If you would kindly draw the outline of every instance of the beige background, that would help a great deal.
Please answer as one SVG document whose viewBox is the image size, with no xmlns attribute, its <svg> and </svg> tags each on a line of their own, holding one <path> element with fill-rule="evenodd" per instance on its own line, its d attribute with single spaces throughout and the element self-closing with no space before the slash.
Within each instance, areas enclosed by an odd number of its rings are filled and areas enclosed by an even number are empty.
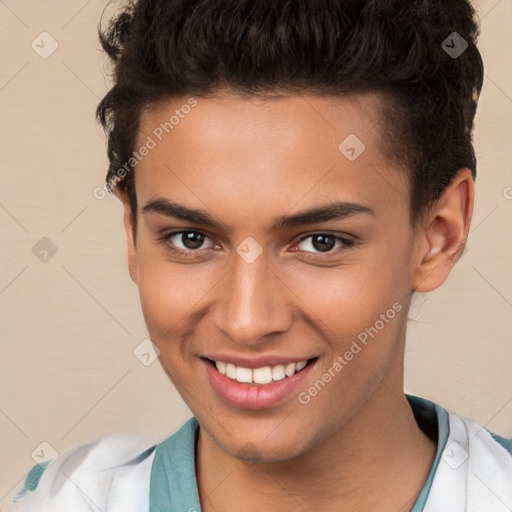
<svg viewBox="0 0 512 512">
<path fill-rule="evenodd" d="M 107 163 L 103 131 L 94 121 L 94 108 L 109 86 L 97 37 L 97 25 L 106 0 L 56 2 L 0 0 L 2 65 L 0 69 L 1 151 L 0 225 L 1 229 L 0 296 L 2 344 L 0 363 L 0 500 L 16 486 L 34 464 L 30 454 L 45 440 L 59 453 L 81 442 L 112 432 L 136 432 L 158 442 L 176 430 L 191 415 L 157 363 L 145 367 L 132 352 L 147 336 L 136 289 L 127 272 L 120 203 L 110 196 L 100 200 L 93 197 L 93 189 L 103 184 Z M 475 3 L 482 21 L 480 47 L 485 63 L 486 76 L 477 117 L 475 142 L 478 161 L 477 198 L 467 251 L 442 289 L 418 297 L 411 313 L 406 360 L 406 390 L 430 399 L 501 434 L 512 437 L 512 254 L 511 231 L 512 209 L 512 33 L 512 0 L 481 0 Z M 45 30 L 59 43 L 56 51 L 44 60 L 30 45 Z M 36 258 L 31 249 L 43 237 L 49 238 L 59 251 L 45 263 Z"/>
</svg>

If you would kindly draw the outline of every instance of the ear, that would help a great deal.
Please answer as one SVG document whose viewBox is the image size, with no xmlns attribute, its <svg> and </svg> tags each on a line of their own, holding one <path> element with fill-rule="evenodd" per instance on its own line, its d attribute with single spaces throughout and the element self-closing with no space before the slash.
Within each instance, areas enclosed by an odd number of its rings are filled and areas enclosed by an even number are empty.
<svg viewBox="0 0 512 512">
<path fill-rule="evenodd" d="M 427 215 L 416 236 L 416 261 L 413 273 L 412 286 L 413 290 L 421 293 L 431 291 L 437 288 L 445 282 L 451 270 L 462 254 L 467 241 L 474 203 L 474 182 L 469 169 L 465 168 L 459 170 L 432 209 Z"/>
<path fill-rule="evenodd" d="M 129 201 L 124 191 L 117 191 L 117 195 L 123 206 L 123 221 L 127 244 L 127 252 L 129 273 L 133 281 L 137 284 L 137 260 L 136 243 L 134 237 L 133 217 Z"/>
</svg>

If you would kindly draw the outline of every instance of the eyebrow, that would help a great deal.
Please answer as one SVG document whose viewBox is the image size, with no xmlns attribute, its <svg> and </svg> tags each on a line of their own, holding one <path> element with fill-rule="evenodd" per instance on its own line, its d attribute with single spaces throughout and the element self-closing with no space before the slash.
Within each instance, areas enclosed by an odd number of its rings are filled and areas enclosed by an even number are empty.
<svg viewBox="0 0 512 512">
<path fill-rule="evenodd" d="M 376 217 L 375 210 L 371 207 L 351 202 L 335 202 L 303 211 L 289 215 L 279 216 L 271 227 L 272 232 L 298 226 L 348 218 L 358 214 L 369 214 Z M 223 223 L 217 220 L 210 214 L 206 211 L 201 209 L 192 209 L 178 203 L 161 198 L 157 198 L 149 201 L 142 209 L 140 213 L 154 213 L 176 218 L 197 224 L 221 230 L 230 231 L 230 229 Z"/>
</svg>

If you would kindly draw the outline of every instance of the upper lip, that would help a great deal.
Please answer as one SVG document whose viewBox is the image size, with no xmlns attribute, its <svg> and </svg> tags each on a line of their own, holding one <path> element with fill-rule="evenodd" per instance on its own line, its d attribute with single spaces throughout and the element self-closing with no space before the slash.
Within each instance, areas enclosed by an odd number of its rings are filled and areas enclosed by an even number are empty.
<svg viewBox="0 0 512 512">
<path fill-rule="evenodd" d="M 236 366 L 252 369 L 268 366 L 285 365 L 291 363 L 296 363 L 314 358 L 316 356 L 300 356 L 292 355 L 288 356 L 280 355 L 264 355 L 253 357 L 249 357 L 245 355 L 239 355 L 220 353 L 216 353 L 214 354 L 206 354 L 201 357 L 214 361 L 221 361 L 225 363 L 230 363 Z"/>
</svg>

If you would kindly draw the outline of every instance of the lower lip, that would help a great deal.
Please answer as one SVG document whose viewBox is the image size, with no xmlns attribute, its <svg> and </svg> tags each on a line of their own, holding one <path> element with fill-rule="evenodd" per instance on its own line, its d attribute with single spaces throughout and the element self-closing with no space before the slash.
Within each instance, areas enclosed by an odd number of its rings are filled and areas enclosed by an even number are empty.
<svg viewBox="0 0 512 512">
<path fill-rule="evenodd" d="M 315 364 L 316 360 L 310 363 L 300 371 L 292 376 L 264 385 L 240 383 L 221 374 L 210 362 L 203 360 L 210 383 L 219 396 L 231 405 L 239 408 L 255 410 L 269 408 L 278 405 L 292 395 L 303 382 Z"/>
</svg>

